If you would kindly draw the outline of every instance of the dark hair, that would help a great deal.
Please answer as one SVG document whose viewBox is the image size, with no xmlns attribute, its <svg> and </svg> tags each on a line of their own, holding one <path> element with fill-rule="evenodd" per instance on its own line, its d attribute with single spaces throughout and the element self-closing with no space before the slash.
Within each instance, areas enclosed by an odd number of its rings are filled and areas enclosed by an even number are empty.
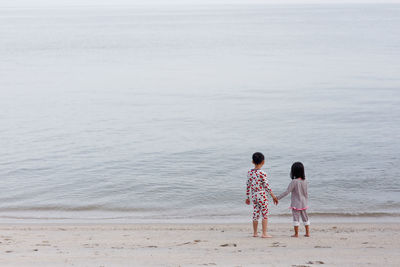
<svg viewBox="0 0 400 267">
<path fill-rule="evenodd" d="M 263 162 L 261 161 L 264 161 L 264 156 L 263 154 L 259 152 L 255 152 L 252 157 L 253 163 L 257 165 Z"/>
<path fill-rule="evenodd" d="M 291 179 L 302 178 L 304 180 L 305 180 L 305 176 L 304 165 L 300 162 L 296 162 L 292 164 L 291 171 L 290 175 Z"/>
</svg>

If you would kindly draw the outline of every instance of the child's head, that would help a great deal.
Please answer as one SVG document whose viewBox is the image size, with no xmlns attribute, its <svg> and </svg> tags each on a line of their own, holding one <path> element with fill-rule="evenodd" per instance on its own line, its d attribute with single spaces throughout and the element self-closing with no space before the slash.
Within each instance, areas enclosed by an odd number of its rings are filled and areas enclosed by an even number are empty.
<svg viewBox="0 0 400 267">
<path fill-rule="evenodd" d="M 258 165 L 263 165 L 264 163 L 264 159 L 265 159 L 263 154 L 259 152 L 255 152 L 252 157 L 253 163 L 253 164 Z"/>
<path fill-rule="evenodd" d="M 292 164 L 291 171 L 290 175 L 291 179 L 301 178 L 301 179 L 305 180 L 305 176 L 304 165 L 300 162 L 296 162 Z"/>
</svg>

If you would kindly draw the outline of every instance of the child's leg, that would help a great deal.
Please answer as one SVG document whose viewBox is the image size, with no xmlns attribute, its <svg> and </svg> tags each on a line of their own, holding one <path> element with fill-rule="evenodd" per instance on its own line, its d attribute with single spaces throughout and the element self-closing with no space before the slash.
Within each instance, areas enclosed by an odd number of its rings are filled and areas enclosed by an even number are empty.
<svg viewBox="0 0 400 267">
<path fill-rule="evenodd" d="M 300 214 L 298 213 L 301 213 L 297 210 L 292 209 L 293 219 L 294 233 L 295 231 L 294 235 L 291 236 L 294 237 L 298 237 L 298 233 L 299 223 L 300 225 L 299 220 Z"/>
<path fill-rule="evenodd" d="M 306 232 L 305 236 L 308 237 L 310 236 L 309 227 L 310 224 L 306 210 L 302 210 L 301 213 L 301 215 L 303 222 L 304 223 Z"/>
<path fill-rule="evenodd" d="M 261 208 L 261 212 L 263 217 L 262 222 L 262 237 L 264 238 L 266 238 L 273 237 L 267 234 L 268 214 L 268 206 L 267 202 L 266 197 L 263 200 Z"/>
<path fill-rule="evenodd" d="M 309 225 L 305 225 L 305 228 L 306 232 L 304 236 L 306 237 L 310 237 L 309 229 Z"/>
<path fill-rule="evenodd" d="M 253 203 L 253 237 L 257 237 L 258 235 L 258 222 L 260 215 L 260 206 L 255 200 Z"/>
<path fill-rule="evenodd" d="M 294 226 L 294 235 L 290 236 L 292 237 L 296 237 L 297 239 L 298 235 L 298 232 L 299 226 Z"/>
<path fill-rule="evenodd" d="M 258 225 L 258 221 L 254 221 L 253 219 L 253 237 L 257 237 L 258 235 L 258 229 L 257 231 Z"/>
<path fill-rule="evenodd" d="M 269 238 L 273 236 L 267 234 L 267 229 L 268 219 L 266 218 L 264 219 L 262 219 L 262 238 Z"/>
</svg>

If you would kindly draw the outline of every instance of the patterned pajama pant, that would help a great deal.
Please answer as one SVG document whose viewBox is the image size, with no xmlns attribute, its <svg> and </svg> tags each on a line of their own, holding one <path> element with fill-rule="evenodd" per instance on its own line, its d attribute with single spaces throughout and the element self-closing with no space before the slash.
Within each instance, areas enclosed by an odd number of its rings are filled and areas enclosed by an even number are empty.
<svg viewBox="0 0 400 267">
<path fill-rule="evenodd" d="M 302 219 L 302 220 L 305 226 L 306 225 L 310 225 L 310 224 L 306 210 L 298 210 L 292 209 L 293 219 L 293 226 L 299 226 L 300 224 L 300 215 Z"/>
<path fill-rule="evenodd" d="M 265 191 L 259 191 L 261 192 L 257 192 L 252 198 L 253 202 L 253 221 L 258 221 L 260 217 L 260 212 L 261 214 L 263 219 L 267 219 L 268 211 L 268 201 L 267 196 Z"/>
</svg>

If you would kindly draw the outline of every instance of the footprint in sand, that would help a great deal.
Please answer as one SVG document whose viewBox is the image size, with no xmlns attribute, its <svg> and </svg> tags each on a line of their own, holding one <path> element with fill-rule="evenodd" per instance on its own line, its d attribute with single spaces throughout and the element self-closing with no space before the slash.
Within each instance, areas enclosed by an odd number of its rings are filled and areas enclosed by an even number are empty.
<svg viewBox="0 0 400 267">
<path fill-rule="evenodd" d="M 220 245 L 220 247 L 237 247 L 237 244 L 233 243 L 228 243 Z"/>
<path fill-rule="evenodd" d="M 187 242 L 175 245 L 178 246 L 180 246 L 192 244 L 198 244 L 200 242 L 205 242 L 207 241 L 195 240 L 192 242 Z"/>
<path fill-rule="evenodd" d="M 284 244 L 282 244 L 278 242 L 273 242 L 271 246 L 272 247 L 286 247 L 286 245 Z"/>
<path fill-rule="evenodd" d="M 322 261 L 308 261 L 307 264 L 324 264 L 324 262 Z"/>
<path fill-rule="evenodd" d="M 191 242 L 186 242 L 184 243 L 178 244 L 175 246 L 181 246 L 191 244 Z"/>
</svg>

